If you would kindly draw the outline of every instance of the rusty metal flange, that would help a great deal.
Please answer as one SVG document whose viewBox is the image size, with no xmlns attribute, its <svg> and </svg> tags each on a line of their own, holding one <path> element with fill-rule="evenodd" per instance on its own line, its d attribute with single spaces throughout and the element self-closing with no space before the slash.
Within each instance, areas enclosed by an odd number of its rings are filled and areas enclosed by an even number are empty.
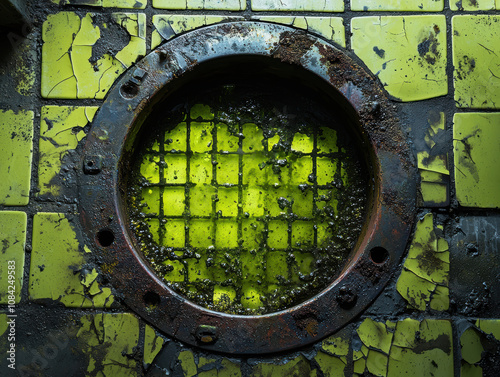
<svg viewBox="0 0 500 377">
<path fill-rule="evenodd" d="M 97 255 L 116 293 L 135 312 L 154 326 L 178 340 L 213 351 L 241 354 L 260 354 L 286 350 L 316 341 L 336 331 L 356 316 L 376 298 L 397 268 L 405 250 L 415 216 L 416 171 L 406 139 L 397 121 L 395 111 L 376 79 L 344 51 L 320 39 L 289 27 L 259 22 L 238 22 L 205 27 L 178 37 L 155 50 L 124 75 L 110 92 L 95 118 L 84 147 L 80 177 L 80 205 L 82 224 L 89 244 Z M 153 103 L 164 97 L 180 82 L 216 59 L 245 59 L 252 57 L 284 67 L 294 66 L 298 70 L 321 79 L 330 93 L 325 94 L 337 99 L 358 125 L 358 132 L 364 140 L 373 175 L 374 187 L 364 228 L 347 264 L 340 276 L 318 295 L 300 305 L 280 312 L 259 316 L 237 316 L 207 310 L 187 300 L 170 289 L 152 271 L 134 247 L 134 239 L 128 230 L 123 198 L 124 190 L 121 173 L 123 159 L 130 155 L 134 140 Z"/>
</svg>

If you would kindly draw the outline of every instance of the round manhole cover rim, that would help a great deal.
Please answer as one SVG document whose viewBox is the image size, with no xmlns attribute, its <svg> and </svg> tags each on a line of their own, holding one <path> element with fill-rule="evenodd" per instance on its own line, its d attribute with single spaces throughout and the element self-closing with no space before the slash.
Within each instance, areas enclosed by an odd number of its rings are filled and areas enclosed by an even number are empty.
<svg viewBox="0 0 500 377">
<path fill-rule="evenodd" d="M 338 48 L 314 36 L 286 26 L 250 21 L 220 24 L 199 29 L 175 38 L 156 49 L 133 67 L 115 84 L 95 117 L 84 147 L 80 180 L 80 211 L 87 242 L 96 253 L 103 270 L 120 298 L 134 311 L 154 326 L 181 341 L 214 351 L 238 354 L 257 354 L 287 350 L 316 341 L 336 331 L 361 312 L 381 291 L 397 268 L 406 247 L 415 216 L 416 174 L 413 159 L 404 135 L 397 121 L 392 103 L 388 100 L 377 81 L 354 59 Z M 367 137 L 372 148 L 376 187 L 368 218 L 350 264 L 330 286 L 318 295 L 299 305 L 283 311 L 259 316 L 240 316 L 211 311 L 194 304 L 168 288 L 149 268 L 135 249 L 128 233 L 126 216 L 123 212 L 122 193 L 120 178 L 120 159 L 131 147 L 143 110 L 147 109 L 155 95 L 180 77 L 212 59 L 245 55 L 277 59 L 280 63 L 296 65 L 320 77 L 349 101 L 359 117 L 361 132 Z"/>
</svg>

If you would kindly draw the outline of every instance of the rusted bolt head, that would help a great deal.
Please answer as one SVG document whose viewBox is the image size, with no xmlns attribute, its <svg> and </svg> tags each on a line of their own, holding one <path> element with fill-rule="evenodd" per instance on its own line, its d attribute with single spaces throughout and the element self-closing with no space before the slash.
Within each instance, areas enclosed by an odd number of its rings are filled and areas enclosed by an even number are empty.
<svg viewBox="0 0 500 377">
<path fill-rule="evenodd" d="M 217 339 L 217 327 L 208 325 L 199 325 L 196 331 L 196 337 L 198 341 L 204 344 L 209 344 L 214 343 Z"/>
<path fill-rule="evenodd" d="M 344 309 L 348 309 L 352 308 L 356 304 L 358 296 L 357 295 L 354 291 L 354 290 L 346 286 L 341 286 L 337 294 L 336 299 L 340 307 Z"/>
</svg>

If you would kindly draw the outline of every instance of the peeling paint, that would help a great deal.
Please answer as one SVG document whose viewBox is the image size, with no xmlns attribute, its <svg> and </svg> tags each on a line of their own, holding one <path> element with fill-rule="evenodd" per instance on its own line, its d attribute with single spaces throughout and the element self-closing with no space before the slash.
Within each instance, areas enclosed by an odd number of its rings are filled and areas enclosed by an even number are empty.
<svg viewBox="0 0 500 377">
<path fill-rule="evenodd" d="M 418 222 L 414 237 L 406 260 L 396 286 L 397 290 L 408 303 L 409 307 L 422 311 L 429 309 L 441 311 L 448 310 L 449 306 L 449 290 L 448 286 L 449 280 L 449 257 L 448 242 L 443 238 L 436 236 L 443 230 L 433 225 L 433 214 L 427 214 L 423 219 Z"/>
<path fill-rule="evenodd" d="M 233 21 L 242 20 L 243 17 L 234 16 L 202 15 L 153 15 L 153 25 L 154 27 L 151 38 L 151 48 L 154 49 L 162 43 L 182 33 L 201 27 L 225 21 Z"/>
<path fill-rule="evenodd" d="M 30 300 L 50 300 L 59 302 L 67 307 L 86 308 L 99 308 L 110 307 L 114 300 L 110 288 L 101 288 L 97 280 L 98 274 L 96 270 L 87 268 L 84 254 L 80 250 L 79 239 L 65 215 L 57 213 L 39 213 L 34 217 L 33 234 L 33 250 L 31 256 L 30 278 L 29 285 Z"/>
<path fill-rule="evenodd" d="M 153 362 L 155 358 L 161 350 L 165 342 L 163 338 L 158 335 L 152 326 L 146 325 L 145 328 L 144 352 L 143 363 L 146 370 Z"/>
<path fill-rule="evenodd" d="M 146 18 L 144 14 L 116 13 L 98 17 L 96 14 L 88 13 L 83 18 L 72 12 L 62 12 L 49 16 L 43 26 L 42 73 L 41 84 L 42 96 L 46 98 L 62 98 L 66 99 L 87 98 L 103 99 L 109 89 L 118 77 L 122 73 L 146 53 Z M 130 41 L 125 47 L 115 54 L 107 53 L 97 59 L 92 56 L 93 47 L 101 37 L 101 33 L 112 24 L 118 25 L 130 35 Z"/>
<path fill-rule="evenodd" d="M 256 16 L 251 19 L 287 25 L 306 30 L 311 33 L 316 34 L 330 41 L 338 44 L 343 47 L 346 47 L 345 34 L 343 19 L 339 17 L 312 17 L 307 16 L 301 17 L 279 16 Z"/>
<path fill-rule="evenodd" d="M 353 18 L 351 24 L 352 35 L 351 39 L 352 49 L 364 62 L 379 79 L 389 94 L 395 98 L 405 102 L 421 100 L 446 95 L 448 91 L 446 69 L 447 60 L 446 45 L 446 24 L 444 15 L 429 16 L 408 16 L 404 17 L 396 16 L 371 17 Z M 374 51 L 374 46 L 385 51 L 383 58 Z"/>
<path fill-rule="evenodd" d="M 428 122 L 429 126 L 425 134 L 425 144 L 427 149 L 417 153 L 418 166 L 421 177 L 421 184 L 422 206 L 427 207 L 437 207 L 449 205 L 449 179 L 448 156 L 447 150 L 448 148 L 448 142 L 445 132 L 445 114 L 430 111 Z"/>
<path fill-rule="evenodd" d="M 82 317 L 80 321 L 82 325 L 77 334 L 81 349 L 88 359 L 87 376 L 138 376 L 134 355 L 137 350 L 139 338 L 139 322 L 137 318 L 131 314 L 126 313 L 116 314 L 104 314 L 90 314 Z"/>
<path fill-rule="evenodd" d="M 41 112 L 41 123 L 39 147 L 38 188 L 38 196 L 49 195 L 56 197 L 60 195 L 62 191 L 62 187 L 67 184 L 75 184 L 75 177 L 71 175 L 71 171 L 70 166 L 63 167 L 67 155 L 73 153 L 81 140 L 85 137 L 94 116 L 97 111 L 98 107 L 44 106 Z"/>
</svg>

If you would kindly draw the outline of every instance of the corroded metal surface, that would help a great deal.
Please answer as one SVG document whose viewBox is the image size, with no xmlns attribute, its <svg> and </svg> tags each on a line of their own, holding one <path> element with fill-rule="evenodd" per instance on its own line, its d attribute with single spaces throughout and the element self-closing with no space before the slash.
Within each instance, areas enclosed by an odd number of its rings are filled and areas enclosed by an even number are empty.
<svg viewBox="0 0 500 377">
<path fill-rule="evenodd" d="M 181 36 L 152 52 L 118 82 L 96 116 L 82 154 L 80 181 L 80 209 L 88 243 L 101 256 L 100 261 L 118 295 L 137 313 L 153 325 L 179 340 L 214 351 L 241 354 L 255 354 L 286 350 L 316 341 L 337 330 L 361 312 L 381 291 L 398 265 L 405 249 L 415 216 L 416 172 L 405 137 L 399 126 L 394 109 L 376 80 L 344 52 L 318 39 L 284 26 L 250 22 L 239 22 L 207 27 Z M 128 222 L 123 206 L 124 184 L 121 173 L 127 166 L 127 156 L 131 155 L 134 139 L 153 104 L 187 80 L 200 79 L 211 74 L 212 62 L 243 62 L 251 57 L 269 65 L 271 73 L 293 68 L 293 79 L 316 77 L 324 84 L 322 91 L 347 117 L 359 125 L 357 130 L 373 172 L 374 187 L 364 228 L 345 270 L 328 288 L 313 298 L 295 307 L 276 313 L 260 316 L 236 316 L 211 311 L 195 305 L 169 289 L 148 267 L 134 247 L 134 241 L 127 229 Z"/>
</svg>

